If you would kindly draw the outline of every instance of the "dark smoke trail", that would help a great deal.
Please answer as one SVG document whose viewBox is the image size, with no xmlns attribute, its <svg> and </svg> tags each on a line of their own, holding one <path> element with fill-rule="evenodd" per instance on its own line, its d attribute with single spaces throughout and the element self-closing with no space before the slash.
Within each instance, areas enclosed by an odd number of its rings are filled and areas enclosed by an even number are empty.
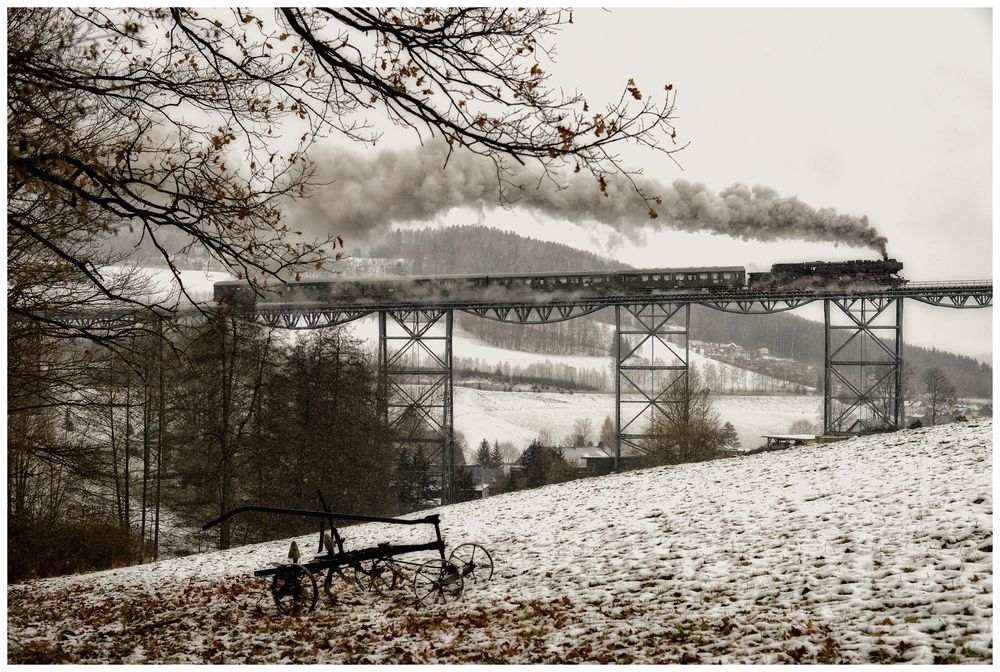
<svg viewBox="0 0 1000 672">
<path fill-rule="evenodd" d="M 678 180 L 670 186 L 645 178 L 636 181 L 646 194 L 660 196 L 656 219 L 651 219 L 646 203 L 627 184 L 609 180 L 607 198 L 599 190 L 592 175 L 573 174 L 560 189 L 544 179 L 539 185 L 538 174 L 529 172 L 515 176 L 506 196 L 518 207 L 530 208 L 561 219 L 603 222 L 635 238 L 654 227 L 693 232 L 697 231 L 763 241 L 786 239 L 833 242 L 856 247 L 868 247 L 885 256 L 886 239 L 868 224 L 867 218 L 845 215 L 828 208 L 816 209 L 792 197 L 781 197 L 771 188 L 736 184 L 716 194 L 701 184 Z M 366 157 L 348 150 L 317 158 L 320 178 L 334 182 L 295 205 L 290 214 L 293 227 L 320 234 L 336 233 L 356 242 L 382 232 L 398 222 L 427 221 L 456 207 L 476 207 L 497 203 L 497 174 L 492 162 L 467 152 L 456 152 L 443 170 L 447 149 L 440 147 L 403 151 L 384 150 Z"/>
</svg>

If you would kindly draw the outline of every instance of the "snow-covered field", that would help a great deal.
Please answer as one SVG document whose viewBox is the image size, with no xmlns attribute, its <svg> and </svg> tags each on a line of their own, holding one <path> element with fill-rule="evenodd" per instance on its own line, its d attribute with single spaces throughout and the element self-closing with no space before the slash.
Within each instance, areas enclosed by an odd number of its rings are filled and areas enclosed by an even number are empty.
<svg viewBox="0 0 1000 672">
<path fill-rule="evenodd" d="M 558 442 L 569 434 L 576 419 L 590 420 L 596 440 L 605 417 L 614 418 L 614 395 L 591 393 L 565 393 L 516 391 L 512 392 L 479 390 L 472 388 L 455 386 L 455 428 L 466 438 L 470 460 L 482 439 L 512 442 L 517 449 L 523 449 L 543 431 Z M 753 448 L 762 444 L 761 435 L 767 433 L 786 433 L 793 422 L 804 419 L 814 423 L 821 414 L 821 398 L 813 396 L 713 396 L 713 403 L 722 420 L 732 422 L 744 447 Z"/>
<path fill-rule="evenodd" d="M 512 366 L 525 367 L 529 365 L 550 362 L 556 366 L 563 365 L 582 371 L 592 371 L 604 373 L 611 381 L 613 360 L 610 356 L 570 355 L 555 355 L 505 349 L 490 344 L 458 327 L 453 328 L 453 357 L 480 361 L 484 365 L 492 367 L 508 363 Z M 692 350 L 688 354 L 689 366 L 701 369 L 710 364 L 723 375 L 733 389 L 751 389 L 755 382 L 760 385 L 767 383 L 777 390 L 794 388 L 792 384 L 765 376 L 719 361 L 714 360 Z M 368 316 L 349 323 L 349 328 L 356 337 L 372 344 L 376 343 L 378 338 L 378 324 L 376 318 Z M 427 336 L 444 336 L 444 325 L 436 324 L 427 331 Z"/>
<path fill-rule="evenodd" d="M 349 592 L 301 617 L 279 616 L 253 570 L 284 558 L 287 540 L 88 575 L 8 586 L 8 662 L 436 662 L 722 662 L 731 663 L 814 662 L 992 662 L 992 423 L 978 422 L 873 436 L 841 443 L 697 464 L 658 468 L 562 484 L 439 508 L 448 545 L 477 540 L 492 550 L 498 572 L 491 584 L 469 588 L 460 602 L 418 610 L 405 587 L 386 596 Z M 350 548 L 427 536 L 428 530 L 372 524 L 344 530 Z M 313 536 L 297 539 L 307 553 L 316 546 Z"/>
<path fill-rule="evenodd" d="M 523 449 L 543 431 L 557 442 L 569 434 L 576 419 L 589 419 L 596 436 L 605 418 L 614 416 L 614 398 L 612 394 L 514 391 L 510 392 L 478 390 L 470 387 L 455 386 L 455 428 L 464 434 L 471 454 L 483 439 L 512 442 L 517 449 Z M 733 423 L 744 446 L 755 447 L 761 443 L 761 433 L 784 433 L 794 421 L 804 419 L 815 422 L 821 411 L 817 397 L 799 396 L 761 395 L 757 396 L 720 396 L 715 398 L 715 406 L 722 419 Z M 507 363 L 520 367 L 547 362 L 574 367 L 579 370 L 604 372 L 611 377 L 611 357 L 576 355 L 552 355 L 505 349 L 494 346 L 457 327 L 454 331 L 453 357 L 476 359 L 493 368 Z M 750 387 L 755 376 L 753 372 L 710 359 L 692 351 L 690 355 L 690 366 L 701 367 L 710 364 L 724 371 L 727 380 Z M 351 333 L 371 345 L 378 339 L 378 326 L 375 318 L 367 317 L 350 323 Z M 443 336 L 443 327 L 436 325 L 427 333 L 433 336 Z M 780 389 L 784 381 L 774 381 L 776 388 Z"/>
</svg>

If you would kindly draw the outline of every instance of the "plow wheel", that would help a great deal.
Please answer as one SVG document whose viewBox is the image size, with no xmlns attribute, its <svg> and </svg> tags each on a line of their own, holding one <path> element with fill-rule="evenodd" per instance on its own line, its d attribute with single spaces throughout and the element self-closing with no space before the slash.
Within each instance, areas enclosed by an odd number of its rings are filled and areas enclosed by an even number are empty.
<svg viewBox="0 0 1000 672">
<path fill-rule="evenodd" d="M 324 591 L 329 599 L 336 602 L 337 598 L 337 594 L 345 588 L 349 588 L 355 586 L 355 572 L 352 568 L 336 567 L 331 567 L 327 572 L 324 581 Z"/>
<path fill-rule="evenodd" d="M 471 543 L 465 543 L 456 547 L 449 556 L 449 560 L 458 567 L 465 581 L 470 581 L 474 583 L 486 583 L 492 578 L 494 570 L 493 561 L 488 551 L 479 544 Z"/>
<path fill-rule="evenodd" d="M 272 596 L 278 608 L 282 613 L 290 615 L 297 615 L 304 611 L 311 611 L 315 608 L 318 597 L 318 586 L 314 575 L 305 567 L 297 565 L 291 565 L 282 568 L 272 576 L 271 590 Z"/>
<path fill-rule="evenodd" d="M 378 558 L 371 560 L 360 561 L 360 569 L 355 570 L 355 577 L 358 587 L 365 592 L 381 593 L 395 589 L 397 578 L 395 569 L 390 561 Z"/>
<path fill-rule="evenodd" d="M 413 583 L 414 591 L 417 601 L 423 606 L 430 606 L 455 600 L 463 592 L 464 582 L 460 569 L 452 562 L 440 559 L 436 559 L 425 563 L 418 567 L 414 575 Z"/>
</svg>

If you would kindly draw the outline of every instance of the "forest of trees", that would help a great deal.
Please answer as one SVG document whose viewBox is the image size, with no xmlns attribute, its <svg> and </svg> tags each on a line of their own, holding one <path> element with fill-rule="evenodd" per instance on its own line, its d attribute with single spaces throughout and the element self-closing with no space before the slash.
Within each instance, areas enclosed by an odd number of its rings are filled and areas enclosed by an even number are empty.
<svg viewBox="0 0 1000 672">
<path fill-rule="evenodd" d="M 542 268 L 548 271 L 595 270 L 628 269 L 627 265 L 596 254 L 582 251 L 564 244 L 527 238 L 516 233 L 475 225 L 446 228 L 425 228 L 414 230 L 396 229 L 362 251 L 360 256 L 403 258 L 411 262 L 411 274 L 473 273 L 493 272 L 498 273 L 531 272 Z"/>
<path fill-rule="evenodd" d="M 407 504 L 397 481 L 411 475 L 395 471 L 397 460 L 380 414 L 377 368 L 335 328 L 291 339 L 273 330 L 218 313 L 199 325 L 179 328 L 164 349 L 154 337 L 136 345 L 135 352 L 147 355 L 131 361 L 95 348 L 88 378 L 71 404 L 18 415 L 19 428 L 8 448 L 9 538 L 8 571 L 12 579 L 121 564 L 155 558 L 162 551 L 161 526 L 168 513 L 172 526 L 194 528 L 225 511 L 250 503 L 315 509 L 317 489 L 336 510 L 374 515 L 399 513 Z M 259 541 L 301 529 L 293 522 L 261 514 L 237 518 L 173 551 L 189 552 Z"/>
</svg>

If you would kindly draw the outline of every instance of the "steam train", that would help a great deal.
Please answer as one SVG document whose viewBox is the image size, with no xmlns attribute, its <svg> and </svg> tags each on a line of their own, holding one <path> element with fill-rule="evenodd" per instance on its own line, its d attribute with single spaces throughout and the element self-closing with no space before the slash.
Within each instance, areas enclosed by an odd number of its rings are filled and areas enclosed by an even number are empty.
<svg viewBox="0 0 1000 672">
<path fill-rule="evenodd" d="M 748 277 L 749 287 L 755 289 L 804 289 L 863 284 L 882 286 L 900 286 L 908 282 L 897 275 L 903 268 L 902 263 L 894 259 L 887 259 L 880 261 L 859 260 L 839 262 L 805 262 L 774 264 L 770 272 L 758 273 L 750 273 Z"/>
<path fill-rule="evenodd" d="M 446 299 L 537 298 L 543 294 L 618 295 L 654 294 L 690 290 L 712 293 L 743 290 L 810 289 L 851 286 L 899 286 L 907 281 L 897 276 L 903 265 L 894 259 L 876 261 L 862 260 L 842 262 L 805 262 L 773 265 L 769 272 L 747 274 L 743 267 L 709 267 L 670 269 L 642 269 L 605 272 L 564 272 L 520 274 L 406 276 L 294 282 L 283 287 L 278 296 L 266 299 L 287 302 L 363 301 L 425 298 Z M 258 296 L 244 281 L 225 281 L 214 284 L 214 298 L 217 303 L 239 304 L 253 302 Z"/>
</svg>

